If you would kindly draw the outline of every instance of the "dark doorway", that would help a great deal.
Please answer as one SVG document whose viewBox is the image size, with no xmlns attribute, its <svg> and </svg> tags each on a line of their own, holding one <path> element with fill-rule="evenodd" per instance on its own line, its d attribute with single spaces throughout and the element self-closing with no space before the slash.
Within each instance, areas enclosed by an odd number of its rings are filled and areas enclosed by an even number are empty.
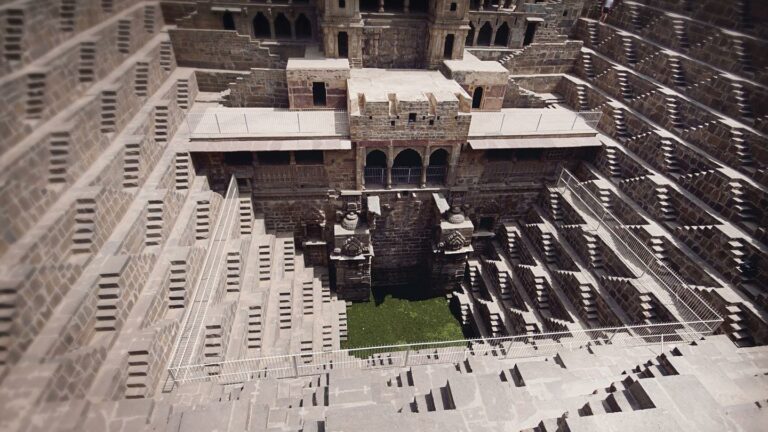
<svg viewBox="0 0 768 432">
<path fill-rule="evenodd" d="M 504 22 L 497 31 L 494 42 L 494 45 L 499 46 L 507 46 L 509 35 L 510 30 L 508 24 Z"/>
<path fill-rule="evenodd" d="M 467 36 L 465 42 L 465 46 L 472 46 L 474 40 L 475 28 L 474 26 L 470 21 L 469 26 L 470 28 L 467 34 Z"/>
<path fill-rule="evenodd" d="M 291 26 L 290 22 L 283 13 L 280 13 L 275 20 L 274 27 L 275 25 L 275 32 L 276 38 L 291 38 Z"/>
<path fill-rule="evenodd" d="M 254 37 L 259 38 L 271 38 L 270 26 L 269 22 L 265 15 L 261 11 L 253 18 L 253 31 Z"/>
<path fill-rule="evenodd" d="M 378 4 L 378 0 L 360 0 L 360 10 L 363 12 L 377 12 L 379 7 Z"/>
<path fill-rule="evenodd" d="M 452 59 L 454 40 L 454 35 L 452 34 L 448 34 L 445 39 L 444 48 L 444 59 Z"/>
<path fill-rule="evenodd" d="M 346 32 L 339 32 L 337 37 L 338 49 L 338 55 L 340 58 L 344 58 L 348 57 L 348 36 Z"/>
<path fill-rule="evenodd" d="M 384 7 L 386 12 L 403 12 L 404 10 L 404 0 L 385 0 L 384 3 Z"/>
<path fill-rule="evenodd" d="M 487 217 L 481 217 L 479 221 L 479 228 L 480 230 L 492 232 L 495 222 L 495 218 L 493 217 L 489 217 L 485 216 Z"/>
<path fill-rule="evenodd" d="M 222 24 L 224 29 L 227 30 L 235 30 L 236 28 L 234 18 L 231 12 L 227 10 L 228 11 L 224 11 L 222 18 Z"/>
<path fill-rule="evenodd" d="M 530 22 L 527 24 L 526 31 L 524 37 L 523 46 L 527 46 L 533 42 L 537 26 L 537 24 L 535 23 Z"/>
<path fill-rule="evenodd" d="M 483 96 L 483 87 L 476 87 L 473 93 L 472 108 L 474 109 L 478 109 L 481 107 Z"/>
<path fill-rule="evenodd" d="M 428 0 L 411 0 L 410 3 L 409 8 L 411 12 L 424 12 L 424 13 L 428 12 Z"/>
<path fill-rule="evenodd" d="M 486 22 L 481 28 L 478 34 L 477 45 L 480 46 L 491 46 L 492 31 L 493 32 L 490 22 Z"/>
<path fill-rule="evenodd" d="M 297 38 L 302 39 L 310 39 L 312 36 L 312 30 L 310 20 L 304 14 L 300 14 L 295 22 L 296 30 L 296 34 Z"/>
<path fill-rule="evenodd" d="M 326 87 L 324 82 L 313 82 L 312 85 L 313 98 L 313 102 L 314 106 L 326 106 Z"/>
</svg>

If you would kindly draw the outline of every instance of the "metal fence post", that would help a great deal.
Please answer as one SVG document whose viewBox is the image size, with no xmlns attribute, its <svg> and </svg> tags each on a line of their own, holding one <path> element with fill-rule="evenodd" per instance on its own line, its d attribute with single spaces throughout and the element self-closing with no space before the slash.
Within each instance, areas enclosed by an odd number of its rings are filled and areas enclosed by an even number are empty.
<svg viewBox="0 0 768 432">
<path fill-rule="evenodd" d="M 661 337 L 661 353 L 665 352 L 664 351 L 664 334 L 662 334 Z"/>
<path fill-rule="evenodd" d="M 214 117 L 216 121 L 217 127 L 218 132 L 222 134 L 219 122 L 218 115 L 216 114 L 214 114 Z"/>
<path fill-rule="evenodd" d="M 292 359 L 292 364 L 294 372 L 294 377 L 298 377 L 299 376 L 298 369 L 298 365 L 297 356 L 295 355 L 291 357 Z"/>
<path fill-rule="evenodd" d="M 403 367 L 407 366 L 408 364 L 409 357 L 410 351 L 410 347 L 406 349 L 406 352 L 403 361 Z"/>
</svg>

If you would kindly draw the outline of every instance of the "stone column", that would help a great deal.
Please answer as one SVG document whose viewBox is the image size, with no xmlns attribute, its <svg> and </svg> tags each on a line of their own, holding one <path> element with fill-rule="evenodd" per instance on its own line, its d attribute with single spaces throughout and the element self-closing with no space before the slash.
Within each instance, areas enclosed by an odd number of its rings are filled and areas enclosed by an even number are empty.
<svg viewBox="0 0 768 432">
<path fill-rule="evenodd" d="M 275 39 L 276 38 L 275 34 L 275 30 L 274 21 L 271 17 L 269 20 L 270 30 L 271 39 Z"/>
<path fill-rule="evenodd" d="M 291 20 L 293 21 L 290 21 L 291 29 L 291 38 L 292 40 L 296 40 L 296 35 L 295 20 Z"/>
<path fill-rule="evenodd" d="M 410 0 L 404 0 L 404 7 L 403 11 L 406 13 L 410 12 L 409 11 L 409 4 Z"/>
<path fill-rule="evenodd" d="M 387 147 L 387 157 L 386 180 L 386 189 L 392 189 L 392 183 L 391 172 L 393 164 L 393 148 L 391 144 Z"/>
<path fill-rule="evenodd" d="M 479 33 L 479 31 L 478 29 L 474 29 L 473 36 L 472 46 L 474 47 L 477 46 L 477 41 Z"/>
<path fill-rule="evenodd" d="M 384 4 L 385 0 L 379 0 L 379 12 L 384 12 Z"/>
<path fill-rule="evenodd" d="M 425 154 L 423 158 L 422 156 L 422 169 L 420 181 L 420 185 L 421 189 L 426 187 L 427 175 L 427 168 L 429 164 L 430 150 L 428 146 L 425 151 Z"/>
<path fill-rule="evenodd" d="M 480 11 L 484 10 L 485 1 L 487 0 L 480 0 L 480 3 L 478 9 Z"/>
</svg>

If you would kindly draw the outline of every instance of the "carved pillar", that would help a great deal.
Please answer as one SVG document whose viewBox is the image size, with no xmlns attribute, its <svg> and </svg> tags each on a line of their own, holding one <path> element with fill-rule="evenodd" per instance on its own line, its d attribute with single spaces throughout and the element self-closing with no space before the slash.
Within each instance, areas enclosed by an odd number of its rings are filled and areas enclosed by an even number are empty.
<svg viewBox="0 0 768 432">
<path fill-rule="evenodd" d="M 379 8 L 378 12 L 384 12 L 384 1 L 386 0 L 379 0 Z"/>
<path fill-rule="evenodd" d="M 406 13 L 410 12 L 409 11 L 409 4 L 410 0 L 404 0 L 404 7 L 403 11 Z"/>
</svg>

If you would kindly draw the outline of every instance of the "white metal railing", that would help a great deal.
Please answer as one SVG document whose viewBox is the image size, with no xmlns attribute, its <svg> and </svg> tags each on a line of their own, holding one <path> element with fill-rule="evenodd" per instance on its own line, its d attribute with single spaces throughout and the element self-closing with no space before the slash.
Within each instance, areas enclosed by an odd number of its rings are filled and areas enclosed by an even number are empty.
<svg viewBox="0 0 768 432">
<path fill-rule="evenodd" d="M 469 137 L 476 137 L 502 135 L 515 135 L 531 133 L 562 133 L 576 131 L 587 131 L 595 129 L 602 115 L 602 111 L 580 111 L 576 112 L 564 109 L 551 109 L 529 110 L 516 109 L 509 112 L 472 112 L 473 121 L 470 126 Z"/>
<path fill-rule="evenodd" d="M 571 351 L 597 345 L 632 346 L 665 344 L 682 343 L 696 340 L 709 333 L 686 329 L 679 323 L 671 323 L 557 332 L 489 338 L 407 344 L 272 356 L 176 367 L 168 370 L 177 384 L 210 380 L 222 384 L 240 382 L 263 378 L 285 378 L 319 374 L 341 369 L 376 369 L 459 362 L 471 356 L 492 356 L 505 359 L 532 357 L 553 355 L 564 350 Z"/>
<path fill-rule="evenodd" d="M 707 330 L 714 331 L 722 320 L 719 316 L 679 275 L 658 259 L 645 243 L 636 237 L 633 232 L 606 208 L 599 199 L 592 194 L 587 187 L 590 182 L 581 182 L 566 169 L 562 169 L 557 185 L 566 198 L 569 191 L 575 199 L 568 201 L 577 207 L 584 213 L 593 217 L 598 222 L 593 230 L 597 232 L 604 232 L 609 236 L 608 240 L 613 240 L 612 244 L 622 256 L 626 257 L 635 265 L 641 269 L 640 277 L 646 274 L 653 278 L 658 285 L 670 295 L 678 308 L 677 312 L 681 314 L 684 322 L 698 323 L 716 323 L 715 327 Z"/>
<path fill-rule="evenodd" d="M 232 232 L 238 213 L 238 190 L 236 178 L 232 176 L 229 183 L 228 188 L 220 208 L 219 216 L 212 235 L 203 260 L 203 269 L 195 285 L 192 301 L 187 304 L 186 311 L 170 360 L 171 369 L 198 362 L 197 354 L 209 305 L 214 297 L 225 259 L 226 244 Z M 177 377 L 170 377 L 175 381 Z"/>
<path fill-rule="evenodd" d="M 259 108 L 215 108 L 200 112 L 189 113 L 184 117 L 187 129 L 191 136 L 213 136 L 217 135 L 232 136 L 242 135 L 269 136 L 335 136 L 348 135 L 348 119 L 346 111 L 326 110 L 304 110 L 300 111 L 282 110 L 275 110 Z"/>
</svg>

